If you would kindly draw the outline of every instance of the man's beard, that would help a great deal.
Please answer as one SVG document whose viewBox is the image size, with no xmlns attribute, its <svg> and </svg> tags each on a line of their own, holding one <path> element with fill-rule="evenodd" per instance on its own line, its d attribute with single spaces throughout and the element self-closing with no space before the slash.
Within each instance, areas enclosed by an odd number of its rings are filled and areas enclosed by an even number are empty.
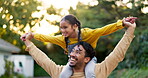
<svg viewBox="0 0 148 78">
<path fill-rule="evenodd" d="M 69 64 L 70 67 L 75 67 L 75 65 L 71 65 Z"/>
</svg>

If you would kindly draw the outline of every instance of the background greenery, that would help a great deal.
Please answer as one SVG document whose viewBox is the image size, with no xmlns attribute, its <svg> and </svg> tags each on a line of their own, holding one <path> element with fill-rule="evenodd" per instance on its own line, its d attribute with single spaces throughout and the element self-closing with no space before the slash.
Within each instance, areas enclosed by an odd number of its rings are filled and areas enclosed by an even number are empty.
<svg viewBox="0 0 148 78">
<path fill-rule="evenodd" d="M 85 5 L 81 3 L 77 4 L 77 9 L 75 10 L 72 8 L 70 8 L 69 12 L 75 15 L 81 21 L 82 25 L 82 27 L 97 28 L 102 27 L 108 24 L 116 22 L 116 21 L 125 17 L 132 16 L 138 17 L 138 18 L 137 22 L 136 20 L 137 26 L 135 34 L 135 38 L 132 43 L 127 53 L 123 62 L 119 63 L 118 67 L 115 70 L 109 77 L 110 78 L 146 78 L 148 77 L 147 73 L 148 73 L 148 28 L 148 13 L 144 13 L 140 10 L 145 7 L 148 7 L 148 4 L 145 4 L 142 2 L 146 0 L 136 0 L 138 1 L 133 0 L 129 0 L 129 2 L 127 2 L 132 4 L 132 8 L 128 8 L 126 5 L 118 6 L 117 6 L 116 2 L 120 0 L 98 0 L 99 4 L 94 6 Z M 40 10 L 37 10 L 37 6 L 41 5 L 41 4 L 34 0 L 19 0 L 15 2 L 13 1 L 15 0 L 0 0 L 0 8 L 4 8 L 0 11 L 0 38 L 1 38 L 21 48 L 22 50 L 20 54 L 28 54 L 28 53 L 24 51 L 24 43 L 19 39 L 20 35 L 16 33 L 18 32 L 11 29 L 10 23 L 19 28 L 20 31 L 24 32 L 24 28 L 28 25 L 31 27 L 33 26 L 45 16 L 43 16 L 40 18 L 35 18 L 31 16 L 32 13 Z M 123 29 L 109 35 L 101 37 L 98 42 L 96 50 L 96 57 L 98 58 L 98 62 L 100 62 L 110 53 L 121 38 L 124 33 L 125 29 Z M 53 45 L 50 50 L 46 48 L 44 43 L 34 40 L 32 41 L 51 58 L 58 64 L 66 64 L 67 60 L 67 56 L 63 54 L 63 49 L 56 45 Z M 48 76 L 48 74 L 41 68 L 37 65 L 35 65 L 35 71 L 34 76 Z M 61 16 L 63 16 L 59 14 L 60 9 L 55 9 L 52 5 L 51 7 L 47 9 L 47 11 L 49 15 L 53 14 Z M 56 21 L 51 24 L 59 25 L 59 22 L 56 22 Z M 3 29 L 3 25 L 7 25 L 7 27 Z M 35 22 L 36 23 L 31 23 L 31 22 Z M 9 17 L 13 16 L 13 18 Z M 2 16 L 5 15 L 5 17 Z"/>
</svg>

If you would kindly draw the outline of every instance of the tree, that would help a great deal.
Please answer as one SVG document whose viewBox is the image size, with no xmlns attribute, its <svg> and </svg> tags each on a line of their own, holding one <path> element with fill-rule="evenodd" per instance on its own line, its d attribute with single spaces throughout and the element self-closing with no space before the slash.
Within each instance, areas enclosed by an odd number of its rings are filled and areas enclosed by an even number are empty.
<svg viewBox="0 0 148 78">
<path fill-rule="evenodd" d="M 23 47 L 23 45 L 20 39 L 19 40 L 20 35 L 19 34 L 24 32 L 24 28 L 28 25 L 31 27 L 37 22 L 39 18 L 36 18 L 32 17 L 32 13 L 39 10 L 37 10 L 37 6 L 41 4 L 34 0 L 1 0 L 0 3 L 0 30 L 1 31 L 0 34 L 0 38 L 2 38 L 17 46 Z"/>
</svg>

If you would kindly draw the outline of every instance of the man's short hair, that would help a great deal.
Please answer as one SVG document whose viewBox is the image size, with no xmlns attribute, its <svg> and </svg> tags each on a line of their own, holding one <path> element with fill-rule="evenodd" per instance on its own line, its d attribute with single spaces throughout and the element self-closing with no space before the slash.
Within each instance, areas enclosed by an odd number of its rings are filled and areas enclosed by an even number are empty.
<svg viewBox="0 0 148 78">
<path fill-rule="evenodd" d="M 85 53 L 85 57 L 90 57 L 92 59 L 95 55 L 95 51 L 93 47 L 88 43 L 83 41 L 78 42 L 80 43 L 71 44 L 73 45 L 68 45 L 69 55 L 71 53 L 73 48 L 78 45 L 82 45 L 86 52 Z"/>
<path fill-rule="evenodd" d="M 85 57 L 90 57 L 92 59 L 95 55 L 95 51 L 93 47 L 88 43 L 83 41 L 81 41 L 80 40 L 79 45 L 82 45 L 85 50 Z"/>
</svg>

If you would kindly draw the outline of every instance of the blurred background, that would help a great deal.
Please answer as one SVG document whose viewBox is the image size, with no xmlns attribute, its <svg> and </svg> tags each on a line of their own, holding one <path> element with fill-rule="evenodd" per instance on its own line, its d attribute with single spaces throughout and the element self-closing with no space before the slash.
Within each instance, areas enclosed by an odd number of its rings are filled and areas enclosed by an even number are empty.
<svg viewBox="0 0 148 78">
<path fill-rule="evenodd" d="M 148 0 L 0 0 L 0 71 L 0 78 L 30 78 L 34 77 L 39 78 L 39 77 L 43 78 L 44 77 L 50 78 L 50 76 L 39 66 L 36 63 L 31 57 L 25 50 L 25 44 L 20 40 L 20 36 L 23 34 L 31 31 L 32 32 L 44 34 L 49 35 L 55 35 L 60 34 L 59 27 L 59 23 L 62 17 L 68 14 L 73 14 L 79 19 L 82 24 L 82 28 L 88 27 L 94 29 L 92 28 L 97 28 L 105 26 L 105 25 L 113 23 L 120 19 L 130 16 L 138 17 L 138 20 L 136 20 L 137 26 L 135 33 L 135 37 L 126 54 L 125 58 L 111 74 L 108 78 L 148 78 L 148 21 Z M 98 63 L 105 59 L 105 58 L 114 48 L 124 33 L 125 29 L 123 29 L 116 32 L 106 36 L 103 36 L 99 39 L 96 50 L 96 56 L 98 60 Z M 56 45 L 50 43 L 42 42 L 36 40 L 32 40 L 36 46 L 46 53 L 50 58 L 58 64 L 63 65 L 67 63 L 68 57 L 64 54 L 64 50 L 60 47 Z"/>
</svg>

